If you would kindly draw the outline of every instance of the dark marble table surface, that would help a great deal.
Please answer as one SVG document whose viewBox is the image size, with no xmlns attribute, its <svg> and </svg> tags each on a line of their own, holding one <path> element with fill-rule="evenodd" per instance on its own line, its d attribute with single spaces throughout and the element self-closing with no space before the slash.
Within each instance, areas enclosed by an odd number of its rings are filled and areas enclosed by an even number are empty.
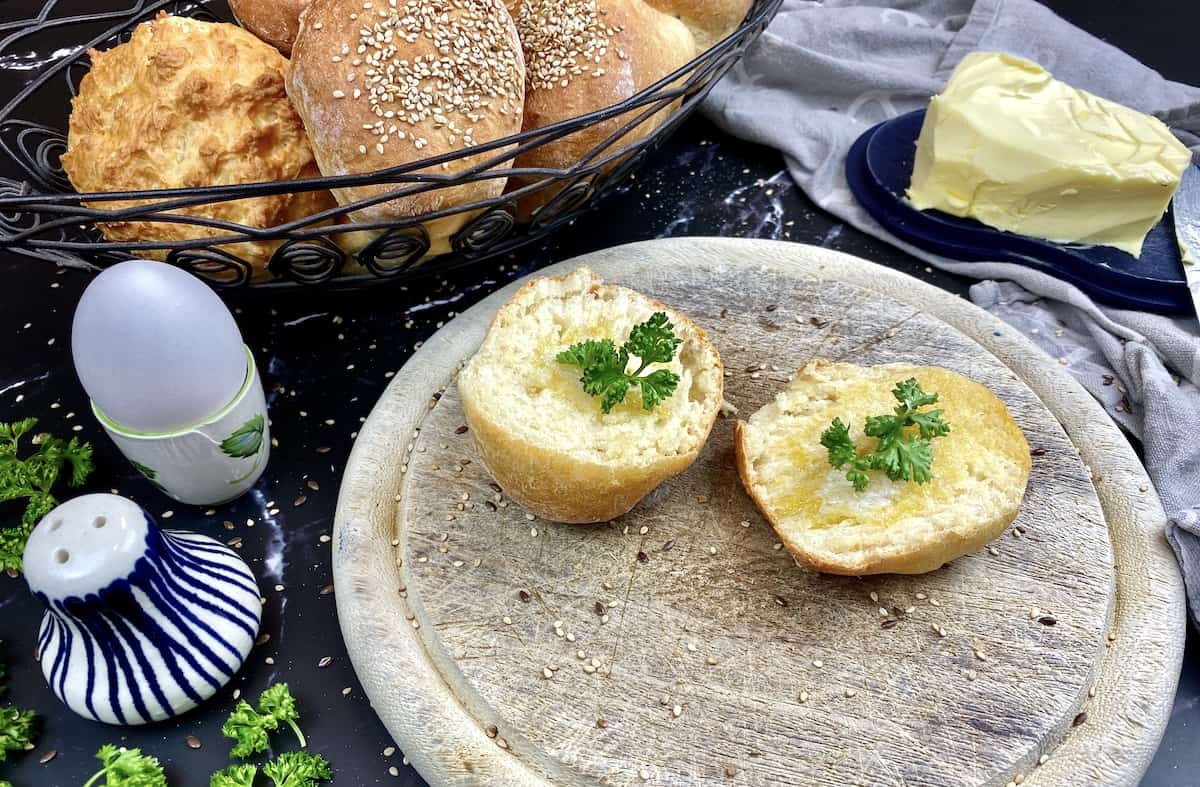
<svg viewBox="0 0 1200 787">
<path fill-rule="evenodd" d="M 460 311 L 500 285 L 547 263 L 617 243 L 667 236 L 706 235 L 761 237 L 813 243 L 859 255 L 964 295 L 969 281 L 934 272 L 913 259 L 860 234 L 816 209 L 793 185 L 778 153 L 728 138 L 701 119 L 693 119 L 653 158 L 630 192 L 605 204 L 580 225 L 515 257 L 419 287 L 334 296 L 311 292 L 241 303 L 236 314 L 246 340 L 256 353 L 271 400 L 272 433 L 279 438 L 266 473 L 250 494 L 211 513 L 169 501 L 124 462 L 95 423 L 70 365 L 69 324 L 86 275 L 0 253 L 0 421 L 36 415 L 46 431 L 88 439 L 96 446 L 98 466 L 86 491 L 114 490 L 141 503 L 170 526 L 196 529 L 226 540 L 238 536 L 267 596 L 263 631 L 269 634 L 231 685 L 203 707 L 172 721 L 132 730 L 102 726 L 69 714 L 48 692 L 32 655 L 41 608 L 21 580 L 0 576 L 0 638 L 10 669 L 9 701 L 39 710 L 45 718 L 37 749 L 0 764 L 0 776 L 20 787 L 79 786 L 93 771 L 92 754 L 105 741 L 140 747 L 164 761 L 172 786 L 207 785 L 209 773 L 228 764 L 228 745 L 219 732 L 236 690 L 252 696 L 273 682 L 286 679 L 298 697 L 312 751 L 324 754 L 335 766 L 338 785 L 422 785 L 376 718 L 351 669 L 337 626 L 327 541 L 343 464 L 361 421 L 415 345 Z M 1200 25 L 1200 5 L 1172 0 L 1054 0 L 1048 4 L 1078 23 L 1140 57 L 1176 80 L 1200 83 L 1194 40 Z M 1200 745 L 1200 640 L 1192 634 L 1170 725 L 1144 783 L 1148 787 L 1181 787 L 1200 783 Z M 0 6 L 0 22 L 27 14 L 32 2 L 8 0 Z M 199 740 L 200 749 L 187 746 L 189 735 Z"/>
</svg>

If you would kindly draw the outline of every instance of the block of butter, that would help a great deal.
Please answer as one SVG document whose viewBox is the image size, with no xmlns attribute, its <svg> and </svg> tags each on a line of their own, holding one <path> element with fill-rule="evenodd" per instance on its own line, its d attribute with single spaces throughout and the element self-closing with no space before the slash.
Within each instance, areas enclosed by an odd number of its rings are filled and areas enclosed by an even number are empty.
<svg viewBox="0 0 1200 787">
<path fill-rule="evenodd" d="M 1138 258 L 1146 235 L 1160 221 L 1192 156 L 1160 120 L 1064 84 L 1031 61 L 1005 54 L 980 52 L 967 55 L 952 74 L 943 92 L 932 99 L 920 134 L 908 200 L 918 210 L 936 209 L 957 216 L 974 218 L 992 227 L 1062 243 L 1076 242 L 1117 247 Z"/>
</svg>

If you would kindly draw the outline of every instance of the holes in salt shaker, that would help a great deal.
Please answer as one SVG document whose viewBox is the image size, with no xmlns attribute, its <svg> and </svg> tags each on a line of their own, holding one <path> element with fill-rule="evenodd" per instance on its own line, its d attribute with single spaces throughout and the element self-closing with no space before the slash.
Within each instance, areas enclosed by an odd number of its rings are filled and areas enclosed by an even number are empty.
<svg viewBox="0 0 1200 787">
<path fill-rule="evenodd" d="M 99 529 L 105 527 L 107 523 L 106 517 L 102 516 L 98 516 L 94 519 L 92 524 L 94 528 Z"/>
<path fill-rule="evenodd" d="M 63 522 L 61 519 L 56 519 L 49 525 L 49 531 L 54 532 L 58 530 L 62 526 Z"/>
<path fill-rule="evenodd" d="M 65 549 L 60 548 L 53 553 L 53 558 L 57 564 L 66 564 L 70 559 L 70 553 Z"/>
</svg>

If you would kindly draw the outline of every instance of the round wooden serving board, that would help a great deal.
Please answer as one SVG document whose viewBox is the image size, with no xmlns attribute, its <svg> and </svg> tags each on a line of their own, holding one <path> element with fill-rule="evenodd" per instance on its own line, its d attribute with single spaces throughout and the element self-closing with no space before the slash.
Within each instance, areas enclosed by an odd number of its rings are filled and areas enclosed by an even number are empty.
<svg viewBox="0 0 1200 787">
<path fill-rule="evenodd" d="M 814 356 L 869 364 L 904 361 L 945 366 L 986 384 L 1006 402 L 1034 450 L 1032 478 L 1016 525 L 987 549 L 927 575 L 840 578 L 800 570 L 744 493 L 733 464 L 732 419 L 719 419 L 697 463 L 617 521 L 592 526 L 560 525 L 535 519 L 505 497 L 477 460 L 453 381 L 457 368 L 478 348 L 492 316 L 519 283 L 481 302 L 431 338 L 392 382 L 361 432 L 344 477 L 335 523 L 334 570 L 341 626 L 356 669 L 375 708 L 411 762 L 432 785 L 1004 785 L 1021 775 L 1026 785 L 1136 784 L 1168 719 L 1185 637 L 1183 592 L 1177 570 L 1162 536 L 1163 512 L 1134 453 L 1098 405 L 1048 358 L 1013 331 L 969 304 L 915 280 L 849 256 L 791 243 L 683 238 L 609 249 L 544 271 L 553 274 L 585 262 L 606 279 L 644 291 L 687 314 L 708 331 L 727 367 L 726 398 L 745 417 L 770 400 L 794 370 Z"/>
</svg>

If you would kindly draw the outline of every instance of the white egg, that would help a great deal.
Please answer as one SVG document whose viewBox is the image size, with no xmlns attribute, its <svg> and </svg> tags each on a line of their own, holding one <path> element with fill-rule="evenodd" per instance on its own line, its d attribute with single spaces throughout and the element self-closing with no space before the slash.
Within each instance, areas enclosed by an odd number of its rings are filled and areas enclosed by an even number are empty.
<svg viewBox="0 0 1200 787">
<path fill-rule="evenodd" d="M 100 273 L 84 292 L 75 313 L 72 331 L 72 352 L 77 373 L 91 400 L 107 417 L 129 430 L 144 432 L 168 432 L 190 426 L 218 413 L 235 398 L 247 374 L 247 360 L 240 332 L 227 307 L 207 285 L 181 269 L 159 262 L 132 260 L 114 266 Z"/>
</svg>

